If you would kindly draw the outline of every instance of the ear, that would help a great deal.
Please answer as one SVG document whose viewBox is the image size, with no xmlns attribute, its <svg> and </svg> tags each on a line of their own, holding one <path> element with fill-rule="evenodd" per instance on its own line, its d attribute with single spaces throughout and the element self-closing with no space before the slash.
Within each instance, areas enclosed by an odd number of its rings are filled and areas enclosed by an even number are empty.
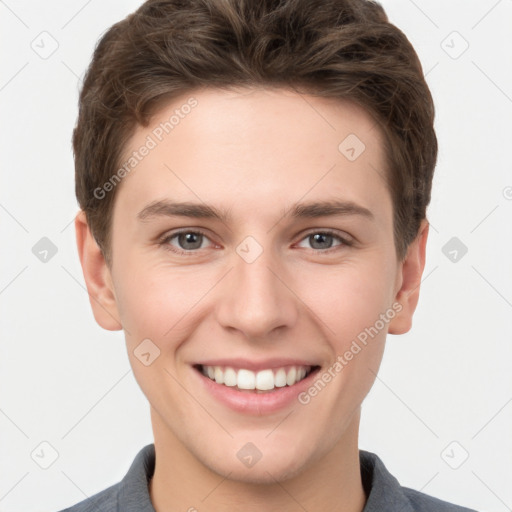
<svg viewBox="0 0 512 512">
<path fill-rule="evenodd" d="M 407 254 L 403 262 L 400 263 L 399 273 L 397 277 L 398 282 L 396 295 L 394 301 L 400 303 L 402 307 L 401 311 L 390 321 L 388 332 L 390 334 L 405 334 L 412 328 L 412 318 L 419 299 L 420 285 L 425 263 L 426 244 L 429 230 L 429 223 L 425 218 L 422 222 L 417 236 L 408 248 Z"/>
<path fill-rule="evenodd" d="M 89 297 L 90 302 L 96 322 L 105 329 L 114 331 L 122 329 L 110 271 L 106 263 L 102 253 L 88 226 L 85 214 L 81 209 L 75 219 L 75 228 L 78 252 Z"/>
</svg>

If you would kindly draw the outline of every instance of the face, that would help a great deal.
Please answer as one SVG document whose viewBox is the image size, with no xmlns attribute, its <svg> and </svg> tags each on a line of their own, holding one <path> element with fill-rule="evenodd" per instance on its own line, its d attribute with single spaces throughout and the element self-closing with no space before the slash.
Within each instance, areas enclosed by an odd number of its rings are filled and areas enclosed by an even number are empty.
<svg viewBox="0 0 512 512">
<path fill-rule="evenodd" d="M 382 357 L 386 334 L 406 312 L 397 301 L 404 280 L 403 265 L 397 261 L 393 239 L 393 213 L 391 197 L 384 181 L 383 140 L 372 118 L 356 105 L 277 89 L 245 89 L 226 91 L 209 89 L 187 94 L 161 109 L 147 128 L 139 127 L 126 148 L 126 158 L 143 146 L 152 146 L 118 186 L 112 221 L 112 267 L 107 273 L 113 301 L 104 305 L 125 329 L 128 353 L 136 380 L 150 402 L 155 438 L 178 447 L 212 471 L 240 481 L 264 482 L 284 479 L 312 468 L 343 444 L 356 442 L 360 405 L 373 383 Z"/>
</svg>

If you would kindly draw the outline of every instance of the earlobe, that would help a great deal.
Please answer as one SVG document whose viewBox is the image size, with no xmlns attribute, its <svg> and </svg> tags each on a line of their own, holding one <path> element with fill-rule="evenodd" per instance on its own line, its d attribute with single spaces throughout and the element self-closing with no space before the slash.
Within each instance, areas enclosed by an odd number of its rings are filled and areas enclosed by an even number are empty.
<svg viewBox="0 0 512 512">
<path fill-rule="evenodd" d="M 122 328 L 113 287 L 111 275 L 102 253 L 88 226 L 85 213 L 81 209 L 75 219 L 75 227 L 77 247 L 90 302 L 96 322 L 102 327 L 107 330 L 121 330 Z"/>
<path fill-rule="evenodd" d="M 429 226 L 428 222 L 425 218 L 421 224 L 417 237 L 409 246 L 406 257 L 400 265 L 400 270 L 401 284 L 396 294 L 394 302 L 401 304 L 401 311 L 389 322 L 388 334 L 405 334 L 411 329 L 413 315 L 419 299 L 420 285 L 425 263 L 426 244 L 428 236 Z"/>
</svg>

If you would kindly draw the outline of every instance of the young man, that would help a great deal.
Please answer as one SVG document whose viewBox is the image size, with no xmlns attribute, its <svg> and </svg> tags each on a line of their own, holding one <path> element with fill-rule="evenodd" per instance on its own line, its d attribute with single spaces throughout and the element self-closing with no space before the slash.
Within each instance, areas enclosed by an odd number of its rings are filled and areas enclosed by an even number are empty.
<svg viewBox="0 0 512 512">
<path fill-rule="evenodd" d="M 66 510 L 73 511 L 310 511 L 468 511 L 400 485 L 376 455 L 357 448 L 361 404 L 375 381 L 388 333 L 401 334 L 410 330 L 419 295 L 428 231 L 426 216 L 437 153 L 433 103 L 416 54 L 404 34 L 388 22 L 380 5 L 364 0 L 189 0 L 147 1 L 140 9 L 112 27 L 99 42 L 81 92 L 79 117 L 73 138 L 76 167 L 76 190 L 81 209 L 76 219 L 78 249 L 95 319 L 106 330 L 124 330 L 133 373 L 150 403 L 154 442 L 140 451 L 123 481 Z"/>
</svg>

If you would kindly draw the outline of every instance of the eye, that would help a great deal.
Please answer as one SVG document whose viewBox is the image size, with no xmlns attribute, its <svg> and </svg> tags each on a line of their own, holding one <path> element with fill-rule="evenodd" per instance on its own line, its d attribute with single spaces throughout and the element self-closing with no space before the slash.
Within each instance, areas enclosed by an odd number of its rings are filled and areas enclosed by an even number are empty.
<svg viewBox="0 0 512 512">
<path fill-rule="evenodd" d="M 159 243 L 161 245 L 168 250 L 180 254 L 192 254 L 199 249 L 203 249 L 203 242 L 208 239 L 205 233 L 201 231 L 183 230 L 164 237 Z M 171 241 L 176 239 L 178 246 L 172 244 Z"/>
<path fill-rule="evenodd" d="M 330 231 L 317 231 L 309 233 L 305 238 L 301 239 L 310 243 L 312 248 L 316 250 L 316 252 L 331 252 L 330 249 L 336 250 L 337 247 L 350 246 L 351 242 L 345 238 Z M 336 240 L 340 242 L 333 247 L 333 241 Z"/>
<path fill-rule="evenodd" d="M 165 249 L 181 255 L 193 255 L 206 247 L 202 244 L 209 239 L 205 233 L 199 230 L 183 230 L 177 232 L 165 235 L 159 242 Z M 352 242 L 346 238 L 327 230 L 310 232 L 304 237 L 300 243 L 307 241 L 311 244 L 311 248 L 318 253 L 332 252 L 345 246 L 351 246 Z M 172 243 L 175 239 L 176 244 Z M 336 240 L 337 244 L 333 245 Z"/>
</svg>

